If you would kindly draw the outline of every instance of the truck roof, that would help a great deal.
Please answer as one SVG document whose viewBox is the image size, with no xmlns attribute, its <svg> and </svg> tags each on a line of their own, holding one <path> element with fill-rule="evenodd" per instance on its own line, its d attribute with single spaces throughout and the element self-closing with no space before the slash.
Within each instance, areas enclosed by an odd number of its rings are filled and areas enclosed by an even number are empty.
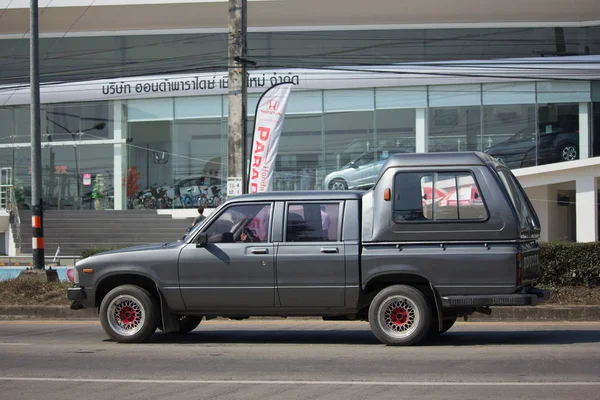
<svg viewBox="0 0 600 400">
<path fill-rule="evenodd" d="M 282 191 L 264 192 L 237 196 L 229 200 L 228 202 L 246 201 L 250 200 L 255 201 L 298 201 L 339 200 L 344 200 L 361 199 L 365 192 L 363 191 L 355 191 L 351 190 L 339 191 L 317 190 L 319 191 Z"/>
<path fill-rule="evenodd" d="M 482 152 L 438 152 L 436 153 L 398 153 L 390 156 L 382 169 L 393 167 L 415 167 L 438 166 L 471 165 L 478 165 L 482 166 L 495 161 L 492 157 Z"/>
</svg>

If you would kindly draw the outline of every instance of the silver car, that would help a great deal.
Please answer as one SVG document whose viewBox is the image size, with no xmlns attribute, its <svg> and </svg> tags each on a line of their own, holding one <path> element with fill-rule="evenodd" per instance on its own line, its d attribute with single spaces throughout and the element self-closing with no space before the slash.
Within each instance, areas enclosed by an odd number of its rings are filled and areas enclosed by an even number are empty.
<svg viewBox="0 0 600 400">
<path fill-rule="evenodd" d="M 333 172 L 327 175 L 324 180 L 324 185 L 327 190 L 339 190 L 358 189 L 367 187 L 373 184 L 382 166 L 391 155 L 398 153 L 406 153 L 409 151 L 403 150 L 395 149 L 393 150 L 382 150 L 367 152 L 363 153 L 357 158 L 345 165 L 340 169 Z"/>
</svg>

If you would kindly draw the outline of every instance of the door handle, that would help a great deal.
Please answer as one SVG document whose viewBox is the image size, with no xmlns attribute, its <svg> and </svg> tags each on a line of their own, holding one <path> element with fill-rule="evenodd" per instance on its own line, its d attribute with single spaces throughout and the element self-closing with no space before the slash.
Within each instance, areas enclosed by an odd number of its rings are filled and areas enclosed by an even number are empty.
<svg viewBox="0 0 600 400">
<path fill-rule="evenodd" d="M 268 249 L 266 248 L 256 248 L 251 250 L 251 252 L 254 254 L 268 254 Z"/>
<path fill-rule="evenodd" d="M 336 247 L 324 247 L 319 250 L 323 253 L 338 253 L 338 248 Z"/>
</svg>

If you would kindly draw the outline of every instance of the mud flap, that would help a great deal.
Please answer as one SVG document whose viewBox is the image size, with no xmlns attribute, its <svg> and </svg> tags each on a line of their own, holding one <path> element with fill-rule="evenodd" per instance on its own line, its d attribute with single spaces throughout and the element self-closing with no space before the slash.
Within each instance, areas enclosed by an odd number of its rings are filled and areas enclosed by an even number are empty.
<svg viewBox="0 0 600 400">
<path fill-rule="evenodd" d="M 160 301 L 161 312 L 162 324 L 162 332 L 167 333 L 175 332 L 179 330 L 179 320 L 178 316 L 169 309 L 163 296 L 157 285 L 157 291 L 159 295 Z"/>
<path fill-rule="evenodd" d="M 441 305 L 439 297 L 436 291 L 431 282 L 430 283 L 430 287 L 434 297 L 435 306 L 437 315 L 438 327 L 438 332 L 442 331 L 443 323 L 443 314 Z"/>
</svg>

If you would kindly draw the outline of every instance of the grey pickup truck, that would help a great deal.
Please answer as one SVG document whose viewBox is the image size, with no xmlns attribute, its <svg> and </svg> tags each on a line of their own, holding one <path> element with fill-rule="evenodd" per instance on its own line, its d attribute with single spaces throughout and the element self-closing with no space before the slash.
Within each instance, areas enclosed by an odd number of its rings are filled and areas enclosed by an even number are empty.
<svg viewBox="0 0 600 400">
<path fill-rule="evenodd" d="M 489 313 L 492 306 L 534 306 L 548 299 L 549 292 L 533 287 L 540 273 L 538 237 L 540 232 L 539 220 L 523 189 L 510 171 L 487 154 L 464 153 L 397 154 L 389 158 L 382 168 L 373 187 L 366 191 L 273 192 L 238 196 L 227 201 L 191 231 L 175 242 L 148 245 L 101 253 L 79 261 L 75 268 L 75 284 L 66 291 L 74 309 L 98 307 L 101 323 L 108 336 L 118 342 L 145 342 L 157 331 L 186 333 L 195 329 L 202 320 L 220 317 L 240 319 L 256 316 L 317 316 L 327 320 L 347 320 L 368 321 L 375 336 L 386 345 L 415 345 L 430 336 L 444 333 L 460 318 L 476 312 Z"/>
</svg>

